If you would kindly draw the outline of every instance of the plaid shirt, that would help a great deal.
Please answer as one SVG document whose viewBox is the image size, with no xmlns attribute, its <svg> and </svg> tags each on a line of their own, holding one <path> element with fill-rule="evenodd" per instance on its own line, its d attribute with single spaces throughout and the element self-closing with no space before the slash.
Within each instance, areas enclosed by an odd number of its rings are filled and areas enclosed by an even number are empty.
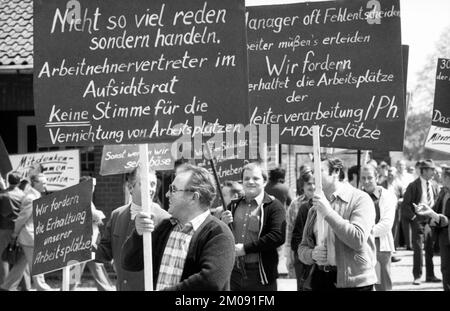
<svg viewBox="0 0 450 311">
<path fill-rule="evenodd" d="M 174 224 L 176 224 L 169 236 L 162 258 L 156 288 L 156 290 L 161 290 L 165 288 L 173 286 L 180 282 L 191 239 L 195 232 L 205 220 L 210 213 L 208 210 L 198 216 L 183 226 L 173 218 L 169 220 Z"/>
</svg>

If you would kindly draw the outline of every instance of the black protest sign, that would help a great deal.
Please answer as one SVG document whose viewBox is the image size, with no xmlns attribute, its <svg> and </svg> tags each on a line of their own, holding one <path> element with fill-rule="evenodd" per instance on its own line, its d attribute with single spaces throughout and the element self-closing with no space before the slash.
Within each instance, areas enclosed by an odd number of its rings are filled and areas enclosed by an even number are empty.
<svg viewBox="0 0 450 311">
<path fill-rule="evenodd" d="M 1 137 L 0 135 L 0 174 L 4 177 L 6 177 L 6 174 L 12 170 L 12 166 L 10 160 L 7 150 Z"/>
<path fill-rule="evenodd" d="M 105 145 L 103 148 L 101 161 L 100 174 L 101 176 L 128 173 L 134 170 L 139 164 L 139 145 Z M 149 167 L 156 171 L 172 170 L 174 167 L 174 160 L 172 156 L 170 143 L 159 143 L 157 144 L 148 144 Z"/>
<path fill-rule="evenodd" d="M 425 144 L 426 148 L 450 154 L 450 75 L 450 59 L 446 59 L 440 58 L 437 65 L 436 76 L 434 102 L 434 106 L 432 118 L 432 122 Z"/>
<path fill-rule="evenodd" d="M 82 262 L 92 260 L 92 254 L 91 250 L 92 242 L 92 220 L 91 205 L 93 184 L 92 180 L 90 180 L 43 197 L 33 202 L 34 242 L 34 248 L 32 272 L 33 275 L 44 273 L 60 269 L 66 266 L 76 264 Z"/>
<path fill-rule="evenodd" d="M 184 1 L 142 0 L 126 1 L 74 0 L 69 3 L 80 3 L 66 9 L 66 3 L 59 0 L 34 1 L 34 70 L 35 110 L 37 119 L 38 141 L 39 146 L 127 144 L 172 141 L 181 135 L 204 135 L 223 134 L 234 130 L 233 124 L 248 123 L 246 42 L 244 0 L 196 0 Z"/>
<path fill-rule="evenodd" d="M 434 107 L 433 112 L 432 125 L 441 127 L 446 128 L 450 128 L 450 59 L 439 58 L 436 73 L 435 91 L 434 98 Z"/>
<path fill-rule="evenodd" d="M 280 143 L 307 145 L 312 145 L 312 125 L 320 125 L 321 147 L 341 147 L 353 149 L 370 149 L 403 150 L 403 130 L 405 121 L 399 0 L 370 1 L 335 1 L 271 6 L 247 7 L 247 27 L 249 62 L 249 91 L 250 119 L 253 124 L 280 124 Z"/>
</svg>

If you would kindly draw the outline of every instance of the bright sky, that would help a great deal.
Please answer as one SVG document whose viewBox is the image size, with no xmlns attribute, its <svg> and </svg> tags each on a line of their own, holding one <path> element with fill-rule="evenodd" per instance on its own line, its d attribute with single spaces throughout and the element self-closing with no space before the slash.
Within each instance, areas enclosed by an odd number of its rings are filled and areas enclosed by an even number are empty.
<svg viewBox="0 0 450 311">
<path fill-rule="evenodd" d="M 417 73 L 425 64 L 428 56 L 433 52 L 437 40 L 445 28 L 450 25 L 450 0 L 431 0 L 427 1 L 421 0 L 400 0 L 402 29 L 402 44 L 409 45 L 408 88 L 410 91 L 417 81 Z M 245 0 L 246 6 L 309 2 L 317 2 L 318 0 L 305 1 L 299 0 Z"/>
</svg>

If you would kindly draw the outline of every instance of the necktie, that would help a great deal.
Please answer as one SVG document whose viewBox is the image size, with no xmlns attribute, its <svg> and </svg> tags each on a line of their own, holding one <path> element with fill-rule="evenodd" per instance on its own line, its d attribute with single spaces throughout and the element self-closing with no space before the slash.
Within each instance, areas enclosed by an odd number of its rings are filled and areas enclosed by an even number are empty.
<svg viewBox="0 0 450 311">
<path fill-rule="evenodd" d="M 427 190 L 427 202 L 430 207 L 434 206 L 433 205 L 431 194 L 431 190 L 429 181 L 426 182 Z"/>
<path fill-rule="evenodd" d="M 375 223 L 378 223 L 380 219 L 380 214 L 379 201 L 377 197 L 372 193 L 370 193 L 370 197 L 371 197 L 374 203 L 375 209 L 376 214 Z"/>
</svg>

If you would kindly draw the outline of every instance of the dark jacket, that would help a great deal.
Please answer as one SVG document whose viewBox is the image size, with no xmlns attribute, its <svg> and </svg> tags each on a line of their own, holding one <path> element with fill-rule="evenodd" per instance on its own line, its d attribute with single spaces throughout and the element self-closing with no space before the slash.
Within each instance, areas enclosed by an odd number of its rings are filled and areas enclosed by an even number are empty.
<svg viewBox="0 0 450 311">
<path fill-rule="evenodd" d="M 446 246 L 450 245 L 450 237 L 448 227 L 448 219 L 450 219 L 450 198 L 446 203 L 445 214 L 442 214 L 443 208 L 443 201 L 445 194 L 444 188 L 442 189 L 434 206 L 433 205 L 433 210 L 440 215 L 440 220 L 436 227 L 436 232 L 440 247 L 442 248 Z M 446 218 L 441 216 L 446 216 L 447 220 Z"/>
<path fill-rule="evenodd" d="M 283 244 L 285 240 L 286 222 L 285 210 L 281 203 L 276 199 L 271 197 L 265 192 L 262 203 L 261 218 L 262 226 L 260 226 L 259 239 L 252 243 L 244 244 L 245 253 L 260 253 L 259 262 L 260 280 L 262 284 L 267 284 L 275 281 L 278 276 L 278 272 L 277 268 L 279 259 L 277 248 Z M 233 216 L 236 209 L 243 198 L 231 202 L 228 208 L 231 211 Z"/>
<path fill-rule="evenodd" d="M 301 242 L 303 234 L 303 232 L 306 222 L 309 210 L 312 205 L 312 200 L 311 200 L 304 202 L 300 207 L 296 218 L 292 235 L 291 245 L 291 249 L 293 250 L 295 254 L 297 254 L 298 248 Z M 296 255 L 295 257 L 297 261 L 298 260 L 298 256 Z"/>
<path fill-rule="evenodd" d="M 292 200 L 289 193 L 289 188 L 286 184 L 279 182 L 273 183 L 269 182 L 266 186 L 264 191 L 268 194 L 273 196 L 280 201 L 285 208 L 289 206 L 291 204 Z"/>
<path fill-rule="evenodd" d="M 222 222 L 213 216 L 209 215 L 206 219 L 193 235 L 190 244 L 183 270 L 180 283 L 170 288 L 164 290 L 189 291 L 207 290 L 220 291 L 229 290 L 231 273 L 233 268 L 235 255 L 235 244 L 233 236 L 229 228 Z M 122 268 L 131 271 L 137 271 L 142 270 L 144 266 L 143 253 L 143 239 L 134 229 L 132 233 L 128 238 L 123 246 L 122 253 Z M 162 258 L 168 239 L 175 225 L 169 219 L 165 219 L 155 230 L 152 235 L 153 279 L 155 289 L 157 281 Z"/>
<path fill-rule="evenodd" d="M 19 213 L 21 205 L 22 200 L 25 196 L 24 192 L 17 187 L 14 186 L 0 192 L 0 229 L 7 230 L 14 230 L 15 225 L 14 221 L 17 217 Z"/>
<path fill-rule="evenodd" d="M 401 209 L 402 218 L 412 220 L 415 215 L 418 222 L 426 222 L 427 218 L 416 214 L 413 204 L 419 204 L 422 194 L 422 190 L 420 177 L 416 179 L 416 180 L 409 184 L 405 192 L 402 204 Z M 435 181 L 431 181 L 431 185 L 433 193 L 435 200 L 438 196 L 439 188 Z"/>
</svg>

